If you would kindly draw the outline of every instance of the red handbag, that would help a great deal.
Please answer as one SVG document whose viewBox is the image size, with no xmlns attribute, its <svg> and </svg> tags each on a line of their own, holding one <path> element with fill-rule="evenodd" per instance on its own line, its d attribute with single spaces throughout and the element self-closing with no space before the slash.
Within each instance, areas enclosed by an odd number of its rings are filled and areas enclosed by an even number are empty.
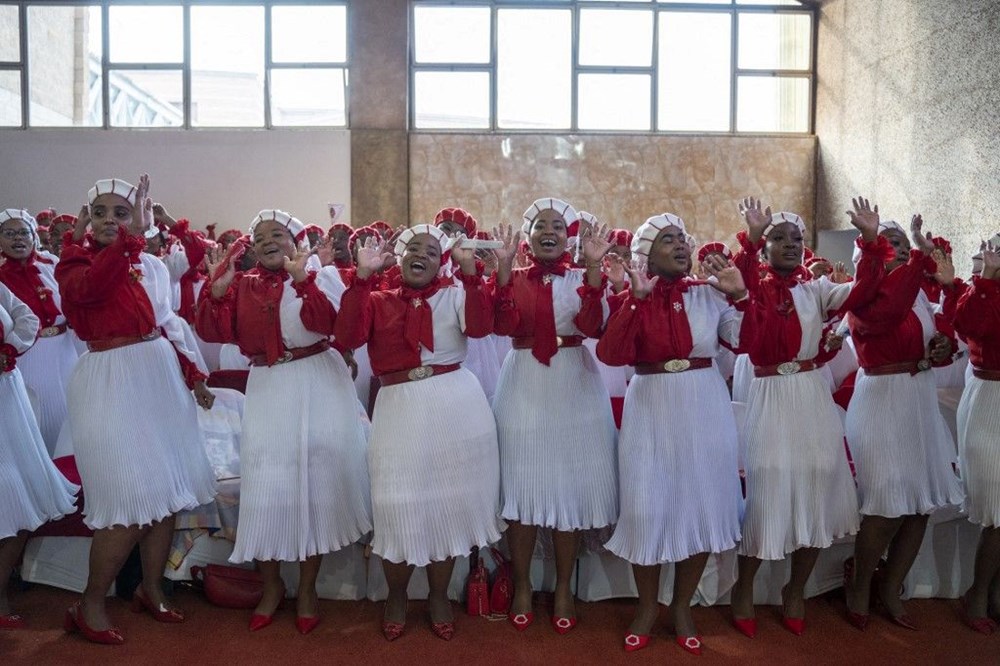
<svg viewBox="0 0 1000 666">
<path fill-rule="evenodd" d="M 490 552 L 497 565 L 489 598 L 490 611 L 494 614 L 508 614 L 512 602 L 513 590 L 510 561 L 496 548 L 491 548 Z"/>
<path fill-rule="evenodd" d="M 488 586 L 488 576 L 482 559 L 477 557 L 477 565 L 471 570 L 467 586 L 467 598 L 466 602 L 468 614 L 474 616 L 490 615 L 490 604 Z"/>
<path fill-rule="evenodd" d="M 263 581 L 259 571 L 208 563 L 205 567 L 191 566 L 191 574 L 193 579 L 202 583 L 206 597 L 211 604 L 226 608 L 251 609 L 259 605 L 263 592 Z"/>
</svg>

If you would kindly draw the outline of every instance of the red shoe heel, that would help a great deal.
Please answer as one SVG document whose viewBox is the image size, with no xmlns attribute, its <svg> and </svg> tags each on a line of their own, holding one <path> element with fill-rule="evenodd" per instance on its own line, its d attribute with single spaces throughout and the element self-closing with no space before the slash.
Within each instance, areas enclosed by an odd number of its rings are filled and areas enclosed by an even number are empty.
<svg viewBox="0 0 1000 666">
<path fill-rule="evenodd" d="M 17 614 L 4 615 L 0 613 L 0 629 L 22 629 L 26 627 L 25 619 L 21 616 Z"/>
<path fill-rule="evenodd" d="M 527 612 L 513 615 L 509 615 L 510 623 L 519 631 L 524 631 L 529 627 L 530 627 L 534 620 L 533 612 Z"/>
<path fill-rule="evenodd" d="M 805 618 L 798 618 L 782 617 L 782 624 L 788 631 L 797 636 L 801 636 L 805 630 Z"/>
<path fill-rule="evenodd" d="M 981 634 L 990 635 L 999 629 L 997 623 L 989 617 L 972 618 L 969 614 L 967 600 L 964 596 L 960 598 L 961 606 L 961 614 L 963 622 L 971 629 Z M 0 616 L 1 621 L 3 616 Z"/>
<path fill-rule="evenodd" d="M 752 639 L 755 638 L 757 631 L 757 623 L 755 618 L 740 618 L 732 617 L 732 625 L 741 633 L 745 636 Z"/>
<path fill-rule="evenodd" d="M 131 603 L 131 609 L 133 613 L 141 613 L 147 610 L 153 617 L 157 621 L 165 623 L 179 623 L 184 622 L 185 618 L 184 613 L 176 609 L 172 609 L 163 604 L 156 606 L 148 599 L 141 585 L 134 591 Z"/>
<path fill-rule="evenodd" d="M 67 633 L 79 632 L 89 641 L 95 643 L 109 645 L 119 645 L 124 643 L 125 639 L 118 629 L 114 628 L 98 631 L 91 629 L 85 622 L 80 611 L 80 602 L 78 602 L 67 610 L 64 621 L 64 628 Z"/>
<path fill-rule="evenodd" d="M 384 636 L 387 641 L 391 642 L 399 638 L 403 634 L 405 627 L 405 623 L 398 623 L 383 621 L 381 627 Z"/>
<path fill-rule="evenodd" d="M 453 638 L 455 631 L 454 622 L 441 622 L 439 623 L 432 623 L 431 627 L 433 634 L 442 640 L 449 641 Z"/>
<path fill-rule="evenodd" d="M 317 627 L 320 621 L 318 616 L 309 617 L 297 616 L 295 621 L 298 632 L 303 635 L 307 635 Z"/>
<path fill-rule="evenodd" d="M 577 619 L 573 618 L 557 617 L 553 616 L 551 621 L 553 627 L 558 634 L 563 635 L 567 634 L 577 625 Z"/>
<path fill-rule="evenodd" d="M 251 617 L 249 623 L 249 631 L 254 632 L 258 631 L 272 624 L 273 620 L 273 614 L 269 615 L 254 613 Z"/>
<path fill-rule="evenodd" d="M 676 643 L 682 648 L 689 653 L 700 657 L 702 653 L 702 642 L 700 636 L 676 636 Z"/>
<path fill-rule="evenodd" d="M 870 615 L 855 612 L 848 609 L 846 617 L 849 623 L 857 629 L 861 631 L 865 631 L 869 622 Z"/>
<path fill-rule="evenodd" d="M 626 652 L 634 652 L 645 648 L 649 645 L 650 639 L 650 635 L 640 635 L 632 633 L 627 633 L 624 638 L 624 648 Z"/>
</svg>

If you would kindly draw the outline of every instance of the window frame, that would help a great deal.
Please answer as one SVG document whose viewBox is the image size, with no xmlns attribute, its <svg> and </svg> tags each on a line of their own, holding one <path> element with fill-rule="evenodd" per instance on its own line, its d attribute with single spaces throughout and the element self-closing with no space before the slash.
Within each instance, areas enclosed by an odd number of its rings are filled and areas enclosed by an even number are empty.
<svg viewBox="0 0 1000 666">
<path fill-rule="evenodd" d="M 806 136 L 815 134 L 816 68 L 818 24 L 818 6 L 809 0 L 798 0 L 798 6 L 772 4 L 763 0 L 754 4 L 737 4 L 737 0 L 723 0 L 716 4 L 636 0 L 619 2 L 602 0 L 409 0 L 409 19 L 408 80 L 411 93 L 408 105 L 408 118 L 411 131 L 434 133 L 551 134 L 587 134 L 793 136 Z M 509 8 L 522 9 L 562 9 L 571 11 L 571 127 L 559 129 L 521 129 L 500 127 L 498 121 L 498 11 Z M 659 31 L 661 14 L 672 12 L 730 14 L 730 71 L 729 130 L 671 130 L 658 128 L 659 82 Z M 421 7 L 490 7 L 490 58 L 488 63 L 418 63 L 416 57 L 416 10 Z M 451 72 L 485 72 L 490 76 L 489 129 L 465 128 L 424 128 L 416 126 L 416 73 L 426 71 Z M 649 66 L 605 66 L 580 64 L 580 15 L 582 9 L 607 9 L 645 11 L 652 14 L 652 48 Z M 646 74 L 650 76 L 650 130 L 580 129 L 579 124 L 579 76 L 590 74 Z M 739 15 L 751 13 L 807 15 L 810 19 L 809 63 L 806 70 L 739 68 Z M 737 131 L 738 83 L 741 77 L 802 78 L 809 80 L 807 129 L 802 132 L 760 131 Z"/>
<path fill-rule="evenodd" d="M 349 0 L 0 0 L 0 5 L 17 7 L 20 62 L 0 61 L 0 71 L 19 71 L 21 84 L 21 124 L 7 126 L 0 129 L 98 129 L 155 131 L 166 130 L 222 130 L 323 129 L 340 130 L 350 128 L 350 85 L 351 41 Z M 100 6 L 102 35 L 101 74 L 102 119 L 100 125 L 80 126 L 31 126 L 30 118 L 28 7 L 91 7 Z M 264 41 L 263 124 L 259 126 L 192 125 L 191 7 L 264 7 Z M 343 61 L 319 62 L 274 62 L 272 58 L 272 11 L 275 6 L 309 6 L 344 7 L 347 17 L 345 28 L 345 57 Z M 115 62 L 110 61 L 110 11 L 111 6 L 176 6 L 182 9 L 182 59 L 179 63 Z M 345 110 L 343 125 L 274 125 L 272 119 L 271 71 L 284 69 L 343 70 Z M 182 123 L 176 126 L 160 127 L 111 126 L 110 72 L 115 70 L 180 71 L 182 78 Z"/>
</svg>

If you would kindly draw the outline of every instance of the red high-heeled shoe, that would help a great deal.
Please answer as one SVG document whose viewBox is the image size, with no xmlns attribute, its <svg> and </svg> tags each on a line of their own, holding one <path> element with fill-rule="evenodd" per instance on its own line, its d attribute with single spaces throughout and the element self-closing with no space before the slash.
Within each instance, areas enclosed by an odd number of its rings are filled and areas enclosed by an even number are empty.
<svg viewBox="0 0 1000 666">
<path fill-rule="evenodd" d="M 697 656 L 701 656 L 702 652 L 702 642 L 700 636 L 678 636 L 676 636 L 676 643 L 686 651 Z"/>
<path fill-rule="evenodd" d="M 870 615 L 866 613 L 864 614 L 855 612 L 849 609 L 847 609 L 846 618 L 851 625 L 861 631 L 865 631 L 869 622 Z"/>
<path fill-rule="evenodd" d="M 307 635 L 317 627 L 320 621 L 319 616 L 306 617 L 304 616 L 297 616 L 295 622 L 298 632 L 303 635 Z"/>
<path fill-rule="evenodd" d="M 131 609 L 133 613 L 142 613 L 144 610 L 149 612 L 157 621 L 167 623 L 182 623 L 186 618 L 181 610 L 168 608 L 164 603 L 156 606 L 148 599 L 144 590 L 140 584 L 134 591 L 131 603 Z"/>
<path fill-rule="evenodd" d="M 86 623 L 82 616 L 80 608 L 80 602 L 78 602 L 66 610 L 64 621 L 64 630 L 68 633 L 73 633 L 79 631 L 88 641 L 100 644 L 111 645 L 119 645 L 125 643 L 125 638 L 116 627 L 99 631 L 91 629 Z"/>
<path fill-rule="evenodd" d="M 782 616 L 782 625 L 790 632 L 797 636 L 801 636 L 805 630 L 805 618 L 794 618 Z"/>
<path fill-rule="evenodd" d="M 525 613 L 521 613 L 508 616 L 511 623 L 518 631 L 524 631 L 529 627 L 530 627 L 534 620 L 533 612 L 529 612 Z"/>
<path fill-rule="evenodd" d="M 979 633 L 986 635 L 990 635 L 999 629 L 997 623 L 989 617 L 984 617 L 974 618 L 969 615 L 967 600 L 964 596 L 960 598 L 961 608 L 961 616 L 964 623 L 970 628 Z"/>
<path fill-rule="evenodd" d="M 551 620 L 552 625 L 556 632 L 561 635 L 564 635 L 570 632 L 577 624 L 577 619 L 573 618 L 559 617 L 553 616 Z"/>
<path fill-rule="evenodd" d="M 285 598 L 286 590 L 283 586 L 278 604 L 273 612 L 269 614 L 263 614 L 254 612 L 251 617 L 249 623 L 249 631 L 254 632 L 258 631 L 272 624 L 274 613 L 283 608 L 285 603 Z"/>
<path fill-rule="evenodd" d="M 742 618 L 732 617 L 732 625 L 741 633 L 747 637 L 752 639 L 755 638 L 757 631 L 757 625 L 756 618 Z"/>
<path fill-rule="evenodd" d="M 439 623 L 431 623 L 431 629 L 435 636 L 444 640 L 449 641 L 453 638 L 455 631 L 454 622 L 441 622 Z"/>
<path fill-rule="evenodd" d="M 4 615 L 0 613 L 0 629 L 21 629 L 26 627 L 25 619 L 21 616 L 17 614 Z"/>
<path fill-rule="evenodd" d="M 405 623 L 396 623 L 383 620 L 381 626 L 382 632 L 386 640 L 390 642 L 396 640 L 403 634 L 405 627 Z"/>
<path fill-rule="evenodd" d="M 633 652 L 646 648 L 650 641 L 650 635 L 640 635 L 632 633 L 627 633 L 624 638 L 624 648 L 626 652 Z"/>
</svg>

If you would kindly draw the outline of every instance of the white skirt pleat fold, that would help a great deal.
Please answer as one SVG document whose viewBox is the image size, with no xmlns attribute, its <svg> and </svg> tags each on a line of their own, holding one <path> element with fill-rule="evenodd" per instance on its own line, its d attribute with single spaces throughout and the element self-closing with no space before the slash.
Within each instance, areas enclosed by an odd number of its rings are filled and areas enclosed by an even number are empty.
<svg viewBox="0 0 1000 666">
<path fill-rule="evenodd" d="M 960 468 L 966 491 L 965 508 L 971 521 L 986 527 L 1000 527 L 1000 382 L 980 379 L 974 376 L 967 383 L 959 405 L 957 418 L 959 438 Z"/>
<path fill-rule="evenodd" d="M 499 433 L 503 518 L 527 524 L 564 530 L 599 528 L 615 523 L 618 516 L 618 479 L 615 424 L 613 420 L 609 395 L 590 352 L 583 346 L 562 349 L 552 357 L 550 366 L 544 366 L 533 357 L 530 349 L 512 350 L 504 362 L 493 407 Z"/>
<path fill-rule="evenodd" d="M 390 562 L 422 566 L 452 557 L 467 556 L 473 546 L 484 547 L 498 541 L 505 526 L 499 518 L 499 462 L 496 427 L 488 403 L 476 377 L 465 368 L 423 380 L 382 387 L 376 397 L 369 458 L 371 471 L 374 526 L 372 552 Z"/>
<path fill-rule="evenodd" d="M 743 504 L 737 461 L 737 430 L 726 384 L 719 372 L 713 367 L 672 374 L 637 375 L 630 382 L 626 396 L 619 442 L 620 514 L 613 536 L 605 547 L 632 564 L 649 565 L 680 561 L 702 552 L 719 553 L 734 548 L 739 541 Z"/>
<path fill-rule="evenodd" d="M 847 414 L 846 431 L 856 470 L 861 514 L 892 517 L 930 513 L 941 507 L 961 504 L 963 500 L 962 486 L 951 465 L 958 457 L 954 441 L 940 410 L 934 375 L 928 371 L 912 375 L 905 373 L 868 377 L 862 369 L 858 374 L 855 390 Z"/>
<path fill-rule="evenodd" d="M 20 371 L 16 368 L 9 372 L 0 373 L 0 508 L 0 540 L 14 536 L 21 530 L 33 531 L 46 522 L 75 512 L 74 497 L 78 487 L 66 480 L 53 464 L 47 451 L 32 410 Z"/>
<path fill-rule="evenodd" d="M 495 336 L 491 335 L 483 338 L 467 338 L 467 355 L 463 365 L 468 370 L 478 379 L 488 401 L 492 401 L 501 368 L 501 362 L 497 357 Z"/>
<path fill-rule="evenodd" d="M 21 371 L 25 385 L 34 392 L 38 399 L 40 410 L 40 430 L 47 449 L 50 455 L 54 452 L 59 435 L 67 416 L 67 406 L 66 389 L 69 379 L 78 359 L 78 355 L 71 334 L 65 333 L 61 335 L 47 338 L 39 338 L 31 349 L 18 359 L 18 367 Z"/>
<path fill-rule="evenodd" d="M 241 445 L 241 484 L 240 513 L 235 546 L 230 561 L 236 563 L 258 560 L 297 561 L 335 551 L 355 542 L 371 530 L 371 506 L 367 459 L 367 445 L 357 407 L 357 402 L 348 368 L 338 352 L 328 351 L 279 365 L 252 367 L 248 378 Z"/>
<path fill-rule="evenodd" d="M 815 370 L 787 376 L 754 378 L 750 385 L 746 410 L 746 506 L 739 554 L 767 560 L 779 560 L 802 547 L 826 548 L 837 538 L 858 532 L 859 520 L 857 495 L 845 451 L 843 425 L 825 379 Z"/>
<path fill-rule="evenodd" d="M 86 524 L 93 529 L 115 526 L 148 525 L 182 510 L 191 509 L 211 501 L 216 494 L 214 477 L 205 452 L 204 439 L 198 423 L 195 400 L 183 381 L 178 360 L 172 344 L 162 338 L 101 352 L 89 352 L 81 356 L 70 379 L 67 392 L 70 424 L 74 449 L 85 497 L 84 515 Z"/>
</svg>

